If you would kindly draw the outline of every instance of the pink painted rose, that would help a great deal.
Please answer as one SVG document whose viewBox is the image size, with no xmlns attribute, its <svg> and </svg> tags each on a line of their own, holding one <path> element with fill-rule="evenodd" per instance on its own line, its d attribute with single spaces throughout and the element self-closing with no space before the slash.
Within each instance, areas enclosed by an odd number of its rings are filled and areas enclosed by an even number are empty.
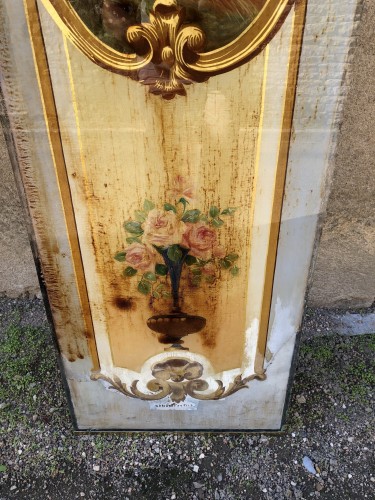
<svg viewBox="0 0 375 500">
<path fill-rule="evenodd" d="M 153 209 L 149 213 L 147 218 L 142 227 L 144 231 L 142 241 L 147 244 L 165 247 L 173 244 L 177 244 L 181 243 L 182 236 L 185 230 L 185 223 L 179 220 L 173 211 L 165 211 L 157 209 Z"/>
<path fill-rule="evenodd" d="M 195 224 L 189 223 L 183 236 L 182 246 L 189 248 L 191 255 L 206 261 L 212 257 L 213 249 L 217 247 L 217 232 L 204 222 L 199 222 Z"/>
<path fill-rule="evenodd" d="M 134 268 L 143 272 L 150 270 L 154 271 L 155 259 L 155 254 L 152 248 L 149 247 L 140 243 L 133 243 L 125 249 L 126 255 L 126 263 L 127 263 Z"/>
</svg>

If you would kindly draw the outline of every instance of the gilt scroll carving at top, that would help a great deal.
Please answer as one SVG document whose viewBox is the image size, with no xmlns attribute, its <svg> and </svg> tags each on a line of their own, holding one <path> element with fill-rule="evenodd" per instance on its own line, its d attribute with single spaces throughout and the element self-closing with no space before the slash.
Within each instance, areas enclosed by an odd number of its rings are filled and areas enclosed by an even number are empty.
<svg viewBox="0 0 375 500">
<path fill-rule="evenodd" d="M 230 70 L 246 62 L 262 50 L 278 29 L 295 0 L 171 0 L 62 0 L 61 0 L 42 0 L 43 4 L 55 20 L 67 38 L 93 62 L 110 71 L 127 76 L 149 87 L 150 92 L 170 100 L 176 95 L 186 95 L 185 85 L 204 81 L 213 76 Z"/>
<path fill-rule="evenodd" d="M 205 80 L 207 77 L 198 73 L 194 74 L 189 68 L 189 63 L 197 62 L 199 51 L 203 49 L 205 42 L 205 36 L 202 30 L 197 26 L 184 25 L 185 15 L 185 9 L 178 6 L 176 0 L 156 0 L 150 15 L 150 22 L 129 27 L 126 34 L 127 39 L 134 48 L 136 53 L 141 53 L 150 48 L 153 54 L 152 63 L 139 71 L 139 82 L 150 86 L 150 92 L 168 99 L 172 98 L 176 95 L 186 95 L 184 85 Z"/>
</svg>

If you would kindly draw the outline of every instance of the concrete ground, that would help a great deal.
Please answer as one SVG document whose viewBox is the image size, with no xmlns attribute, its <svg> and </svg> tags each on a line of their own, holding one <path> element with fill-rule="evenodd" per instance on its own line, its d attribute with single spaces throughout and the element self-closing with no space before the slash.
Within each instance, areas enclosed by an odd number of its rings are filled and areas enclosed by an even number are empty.
<svg viewBox="0 0 375 500">
<path fill-rule="evenodd" d="M 77 434 L 73 431 L 50 332 L 41 301 L 37 299 L 0 299 L 0 469 L 0 500 L 17 499 L 139 499 L 214 499 L 323 499 L 358 500 L 374 498 L 375 484 L 374 461 L 374 439 L 375 337 L 371 335 L 338 335 L 323 311 L 310 310 L 306 313 L 297 368 L 284 433 L 279 435 L 213 433 L 197 434 L 159 433 Z"/>
</svg>

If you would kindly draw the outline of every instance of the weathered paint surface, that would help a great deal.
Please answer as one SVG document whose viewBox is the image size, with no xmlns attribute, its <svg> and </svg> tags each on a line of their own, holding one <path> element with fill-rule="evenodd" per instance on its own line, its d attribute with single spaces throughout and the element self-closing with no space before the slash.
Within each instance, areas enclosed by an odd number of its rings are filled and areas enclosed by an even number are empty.
<svg viewBox="0 0 375 500">
<path fill-rule="evenodd" d="M 243 335 L 245 327 L 247 270 L 249 260 L 253 181 L 260 108 L 264 59 L 259 57 L 255 71 L 253 64 L 216 78 L 205 85 L 190 88 L 189 99 L 176 99 L 168 103 L 147 94 L 137 83 L 96 68 L 74 48 L 68 47 L 74 96 L 79 104 L 75 111 L 80 134 L 80 150 L 67 166 L 76 196 L 74 206 L 88 205 L 88 218 L 79 225 L 79 233 L 84 242 L 92 238 L 88 247 L 81 243 L 84 263 L 95 261 L 95 267 L 86 269 L 88 290 L 93 307 L 103 316 L 103 326 L 109 334 L 114 365 L 138 371 L 147 358 L 160 352 L 161 346 L 146 326 L 147 317 L 170 310 L 169 300 L 151 302 L 137 292 L 137 282 L 122 277 L 124 265 L 113 260 L 116 252 L 127 247 L 123 225 L 143 203 L 146 197 L 162 207 L 165 201 L 174 203 L 172 190 L 174 177 L 182 176 L 197 186 L 195 200 L 190 202 L 191 207 L 208 210 L 210 206 L 238 207 L 236 215 L 226 220 L 221 243 L 232 252 L 241 254 L 238 266 L 244 271 L 234 279 L 223 278 L 212 286 L 192 287 L 184 277 L 181 285 L 182 309 L 192 314 L 202 314 L 207 320 L 207 325 L 201 334 L 189 336 L 184 342 L 191 351 L 204 353 L 221 370 L 239 366 L 242 357 Z M 74 134 L 76 129 L 70 125 L 62 130 L 66 136 Z M 97 126 L 103 118 L 110 127 Z M 96 81 L 95 85 L 87 92 L 89 81 Z M 61 115 L 67 105 L 61 102 Z M 65 144 L 71 145 L 70 136 Z M 247 99 L 250 88 L 252 98 Z"/>
<path fill-rule="evenodd" d="M 148 409 L 148 402 L 128 399 L 117 393 L 107 390 L 102 383 L 90 381 L 90 367 L 89 358 L 72 363 L 66 360 L 66 371 L 79 428 L 174 428 L 195 429 L 199 428 L 276 429 L 280 427 L 296 333 L 299 325 L 307 276 L 331 143 L 331 130 L 334 120 L 338 93 L 350 36 L 356 2 L 348 2 L 344 8 L 340 2 L 332 0 L 323 5 L 315 0 L 310 0 L 294 124 L 294 131 L 289 165 L 274 291 L 268 352 L 267 380 L 252 382 L 247 390 L 240 391 L 224 401 L 200 402 L 198 411 L 189 412 L 168 412 L 168 418 Z M 259 157 L 265 159 L 257 171 L 258 178 L 255 190 L 269 187 L 267 168 L 272 169 L 272 140 L 277 134 L 275 126 L 282 115 L 282 108 L 274 90 L 275 78 L 280 79 L 280 71 L 268 74 L 268 84 L 261 89 L 263 93 L 270 93 L 263 110 L 256 119 L 263 120 L 264 142 L 260 144 Z M 259 314 L 254 300 L 246 310 L 246 326 L 241 337 L 246 343 L 246 354 L 242 371 L 250 370 L 254 357 Z M 112 357 L 108 334 L 103 326 L 108 320 L 102 307 L 94 307 L 93 314 L 97 342 L 101 363 L 110 369 Z M 64 240 L 64 219 L 61 208 L 49 219 L 50 213 L 58 198 L 58 193 L 44 199 L 49 212 L 41 210 L 41 225 L 35 227 L 36 232 L 43 233 L 42 223 L 48 222 L 52 237 L 57 235 Z M 20 58 L 22 50 L 15 43 L 17 38 L 25 40 L 24 25 L 9 26 L 12 43 L 12 71 L 16 60 L 20 65 L 17 78 L 22 81 L 23 71 L 32 71 L 31 65 L 27 66 L 27 59 Z M 254 210 L 251 244 L 257 243 L 260 250 L 267 241 L 264 234 L 267 210 L 267 206 L 257 214 Z M 35 151 L 42 141 L 45 148 L 44 162 L 36 163 L 40 177 L 46 179 L 54 171 L 50 160 L 46 136 L 35 143 L 35 137 L 28 138 L 28 148 Z M 64 56 L 65 50 L 61 38 L 45 17 L 46 35 L 51 30 L 55 45 L 48 55 L 51 68 Z M 28 114 L 34 108 L 42 115 L 36 87 L 32 89 L 28 79 L 28 88 L 22 87 L 22 98 Z M 329 59 L 325 67 L 327 84 L 321 89 L 317 83 L 317 61 L 327 50 L 330 45 Z M 69 67 L 60 64 L 59 73 L 55 73 L 55 86 L 59 81 L 60 99 L 64 97 L 63 89 L 70 88 L 64 83 L 69 82 Z M 97 262 L 91 249 L 92 257 L 85 260 L 85 271 L 97 285 L 96 294 L 103 289 L 103 283 L 95 282 Z M 69 136 L 70 147 L 64 148 L 68 163 L 81 148 L 78 138 Z M 256 252 L 250 262 L 250 270 L 261 269 L 260 252 Z M 83 207 L 75 213 L 78 226 L 88 217 L 87 208 Z M 65 125 L 75 123 L 74 109 L 67 106 Z M 92 244 L 88 234 L 81 236 L 89 256 Z M 75 294 L 68 297 L 73 303 L 70 312 L 79 310 L 79 302 Z M 280 61 L 281 55 L 277 49 L 273 53 L 271 44 L 269 58 Z M 17 14 L 22 17 L 22 3 L 17 0 L 13 4 Z M 75 276 L 70 261 L 64 269 L 68 276 Z M 221 376 L 224 381 L 233 376 L 237 371 L 229 370 Z M 80 188 L 74 177 L 70 184 L 74 198 L 73 185 L 78 192 Z M 41 257 L 48 264 L 51 260 L 49 252 Z M 249 292 L 252 286 L 255 274 L 250 272 Z M 346 20 L 338 23 L 337 12 Z M 87 196 L 85 184 L 80 196 Z M 285 38 L 287 31 L 281 31 L 280 38 Z M 34 183 L 38 172 L 32 172 Z M 12 9 L 7 5 L 7 16 Z M 45 127 L 40 119 L 41 131 Z M 79 336 L 80 329 L 73 333 Z"/>
<path fill-rule="evenodd" d="M 45 13 L 42 18 L 67 163 L 96 334 L 102 366 L 112 365 L 138 371 L 148 357 L 155 355 L 163 348 L 146 327 L 147 317 L 160 311 L 137 293 L 136 284 L 121 277 L 122 267 L 112 258 L 124 245 L 123 224 L 136 209 L 142 206 L 145 195 L 160 205 L 167 199 L 177 175 L 187 178 L 197 187 L 197 206 L 236 206 L 238 210 L 225 235 L 224 243 L 241 254 L 241 275 L 234 280 L 222 281 L 207 290 L 196 291 L 183 282 L 184 310 L 207 317 L 207 327 L 201 334 L 188 337 L 185 342 L 191 351 L 204 354 L 219 372 L 240 367 L 244 362 L 245 331 L 252 318 L 260 316 L 272 204 L 287 75 L 290 42 L 293 25 L 291 16 L 267 51 L 241 68 L 189 88 L 189 98 L 166 102 L 149 95 L 137 83 L 109 73 L 95 66 L 69 44 L 53 44 L 59 37 L 59 30 Z M 275 93 L 274 78 L 276 74 L 281 82 Z M 254 212 L 256 217 L 257 232 L 252 232 Z M 254 363 L 254 354 L 246 356 L 251 367 Z M 258 337 L 257 332 L 252 339 L 252 353 Z M 101 126 L 104 115 L 109 127 Z M 68 102 L 77 103 L 70 108 Z"/>
</svg>

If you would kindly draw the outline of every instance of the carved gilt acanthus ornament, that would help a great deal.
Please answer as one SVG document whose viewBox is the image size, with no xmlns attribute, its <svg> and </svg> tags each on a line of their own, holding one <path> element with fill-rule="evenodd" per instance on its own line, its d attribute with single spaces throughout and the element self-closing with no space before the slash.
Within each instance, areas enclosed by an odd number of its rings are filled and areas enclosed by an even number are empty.
<svg viewBox="0 0 375 500">
<path fill-rule="evenodd" d="M 292 6 L 295 0 L 266 0 L 259 13 L 243 32 L 231 42 L 214 50 L 205 52 L 205 34 L 197 24 L 186 24 L 185 11 L 179 4 L 178 0 L 156 0 L 150 13 L 148 22 L 133 25 L 128 28 L 126 34 L 127 41 L 134 47 L 134 53 L 121 53 L 99 39 L 84 23 L 68 0 L 41 0 L 66 37 L 93 62 L 110 71 L 127 76 L 149 86 L 151 93 L 160 95 L 167 99 L 171 99 L 176 95 L 186 95 L 185 85 L 195 82 L 202 82 L 213 76 L 230 70 L 246 62 L 261 51 L 276 32 Z M 36 0 L 24 0 L 28 3 Z"/>
<path fill-rule="evenodd" d="M 130 44 L 135 47 L 137 53 L 142 52 L 142 47 L 148 47 L 152 55 L 151 64 L 140 70 L 139 81 L 144 84 L 150 86 L 150 92 L 170 100 L 176 95 L 186 95 L 184 85 L 199 81 L 203 81 L 208 78 L 198 73 L 194 74 L 189 68 L 189 64 L 198 61 L 198 52 L 204 48 L 205 36 L 202 30 L 197 26 L 184 26 L 185 11 L 177 5 L 176 0 L 156 0 L 150 15 L 150 22 L 132 26 L 128 30 L 126 36 Z"/>
<path fill-rule="evenodd" d="M 209 383 L 203 378 L 204 368 L 201 363 L 184 358 L 173 357 L 157 363 L 153 365 L 152 370 L 153 379 L 149 380 L 146 385 L 149 392 L 147 393 L 138 388 L 139 380 L 133 381 L 130 386 L 121 381 L 119 377 L 115 375 L 110 377 L 99 372 L 93 374 L 91 378 L 94 380 L 103 380 L 108 383 L 110 387 L 129 397 L 149 401 L 161 400 L 168 396 L 175 403 L 183 402 L 187 395 L 198 400 L 206 401 L 223 399 L 237 392 L 242 389 L 247 388 L 247 384 L 254 379 L 265 380 L 267 374 L 254 374 L 245 378 L 240 375 L 236 376 L 226 388 L 221 380 L 215 380 L 217 387 L 208 393 Z"/>
</svg>

